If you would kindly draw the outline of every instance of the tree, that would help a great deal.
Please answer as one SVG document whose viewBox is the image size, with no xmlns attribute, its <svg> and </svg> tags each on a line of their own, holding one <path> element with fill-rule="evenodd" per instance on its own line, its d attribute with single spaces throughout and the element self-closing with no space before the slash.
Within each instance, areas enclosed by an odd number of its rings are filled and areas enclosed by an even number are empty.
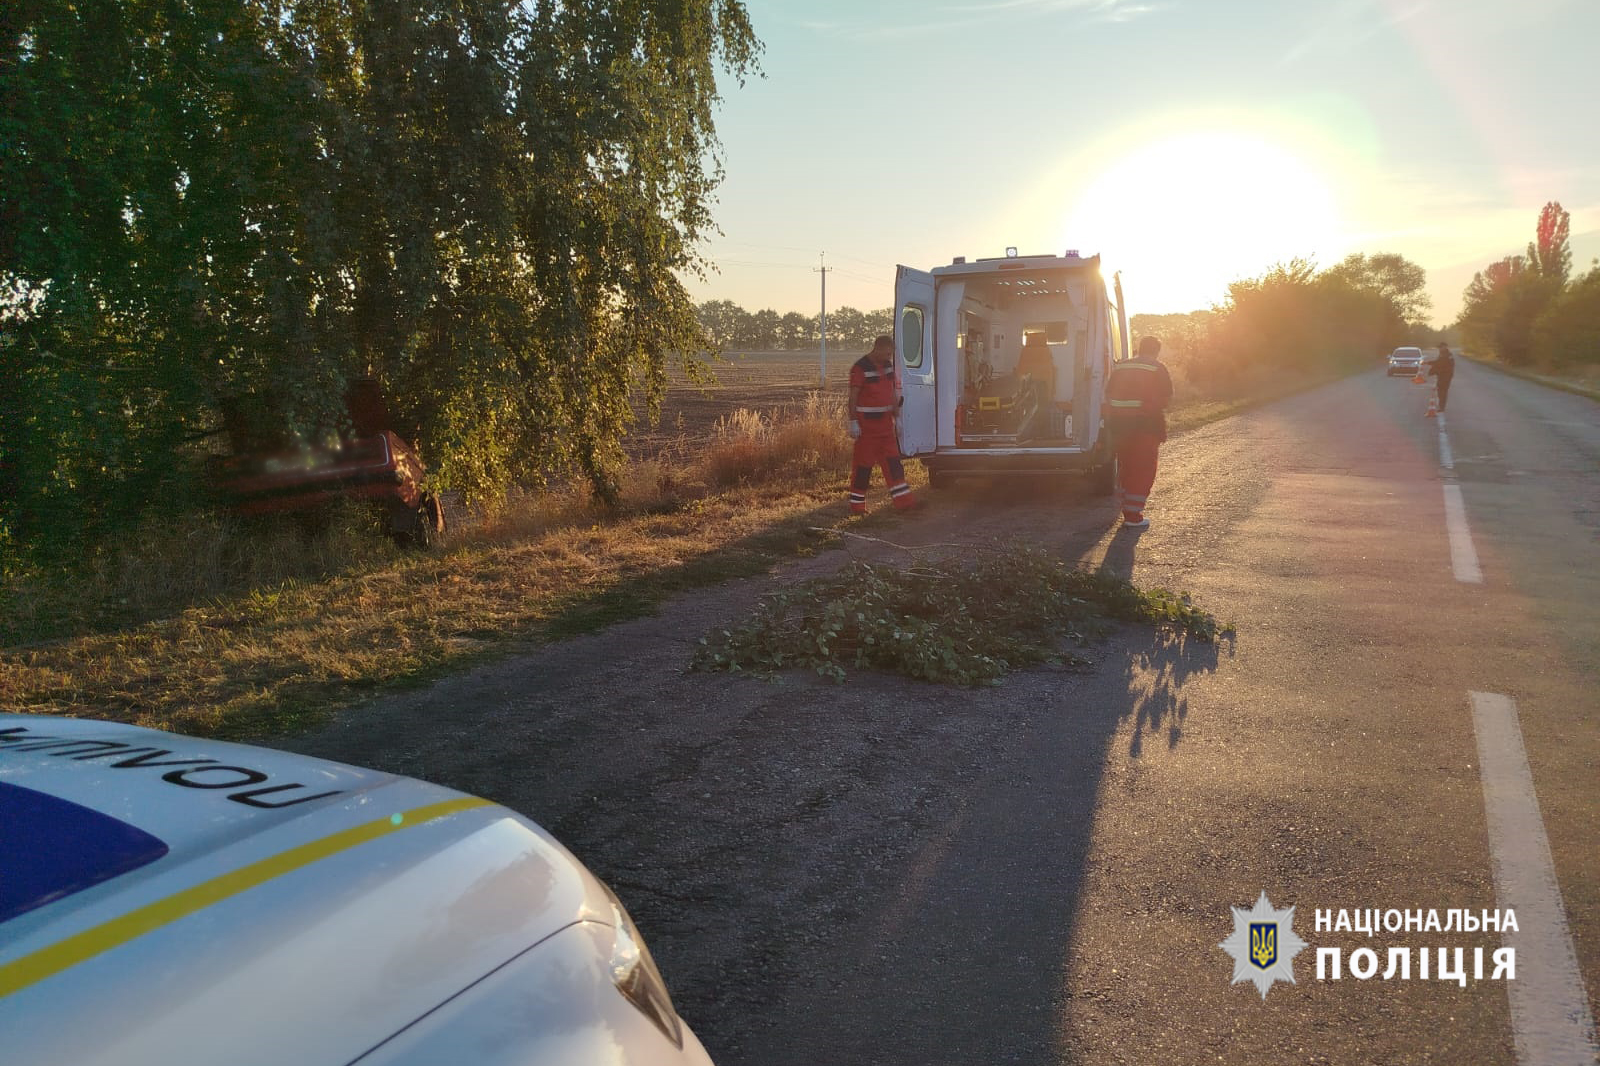
<svg viewBox="0 0 1600 1066">
<path fill-rule="evenodd" d="M 1464 341 L 1469 348 L 1480 350 L 1514 365 L 1526 365 L 1534 361 L 1533 330 L 1535 322 L 1560 288 L 1559 280 L 1542 275 L 1524 256 L 1508 256 L 1477 273 L 1464 294 L 1464 309 L 1458 324 Z"/>
<path fill-rule="evenodd" d="M 786 349 L 797 349 L 807 347 L 816 343 L 816 333 L 817 321 L 813 317 L 797 312 L 787 312 L 782 317 L 778 337 L 780 347 Z"/>
<path fill-rule="evenodd" d="M 1571 258 L 1569 240 L 1570 216 L 1558 202 L 1550 201 L 1541 209 L 1536 230 L 1536 240 L 1528 245 L 1527 259 L 1532 269 L 1541 275 L 1564 285 L 1570 276 Z"/>
<path fill-rule="evenodd" d="M 670 357 L 692 359 L 708 345 L 679 276 L 704 269 L 697 249 L 720 173 L 712 114 L 719 68 L 741 79 L 756 69 L 759 47 L 741 0 L 648 0 L 601 6 L 538 0 L 344 0 L 242 0 L 228 5 L 182 0 L 7 4 L 0 31 L 0 290 L 41 294 L 7 329 L 0 376 L 17 382 L 0 435 L 4 511 L 33 539 L 117 524 L 168 494 L 194 465 L 179 460 L 196 437 L 216 429 L 224 401 L 234 400 L 267 430 L 304 433 L 335 418 L 346 378 L 371 371 L 387 384 L 403 433 L 420 441 L 439 482 L 476 494 L 570 470 L 611 493 L 635 397 L 658 406 Z"/>
<path fill-rule="evenodd" d="M 1315 370 L 1369 360 L 1376 350 L 1404 336 L 1406 326 L 1390 299 L 1373 289 L 1352 284 L 1349 271 L 1318 272 L 1310 260 L 1296 259 L 1277 265 L 1259 277 L 1231 283 L 1227 301 L 1205 320 L 1204 337 L 1197 341 L 1188 368 L 1190 378 L 1207 388 L 1226 388 L 1243 373 L 1279 370 Z"/>
<path fill-rule="evenodd" d="M 895 329 L 894 308 L 884 308 L 878 310 L 865 312 L 862 319 L 863 341 L 865 345 L 869 345 L 880 335 L 893 336 Z"/>
<path fill-rule="evenodd" d="M 1600 268 L 1593 268 L 1567 286 L 1541 314 L 1534 328 L 1535 349 L 1542 360 L 1556 366 L 1600 365 Z"/>
<path fill-rule="evenodd" d="M 748 316 L 747 331 L 741 342 L 743 346 L 756 350 L 773 350 L 776 346 L 778 329 L 780 318 L 777 312 L 771 309 L 763 309 Z"/>
<path fill-rule="evenodd" d="M 730 300 L 710 300 L 699 305 L 696 310 L 696 317 L 710 344 L 719 350 L 733 347 L 747 330 L 745 323 L 749 316 L 741 307 Z"/>
<path fill-rule="evenodd" d="M 1512 364 L 1524 365 L 1534 362 L 1538 354 L 1535 339 L 1535 325 L 1561 295 L 1570 272 L 1571 256 L 1568 240 L 1569 216 L 1559 203 L 1551 201 L 1540 211 L 1534 241 L 1529 243 L 1526 256 L 1508 256 L 1477 273 L 1465 291 L 1463 311 L 1458 323 L 1464 342 Z"/>
<path fill-rule="evenodd" d="M 864 340 L 865 329 L 863 312 L 848 306 L 842 306 L 829 312 L 827 318 L 827 333 L 830 346 L 838 348 L 863 347 L 868 342 Z"/>
<path fill-rule="evenodd" d="M 1394 253 L 1358 254 L 1348 256 L 1324 274 L 1332 280 L 1340 280 L 1359 290 L 1375 293 L 1390 303 L 1399 317 L 1407 323 L 1425 322 L 1431 309 L 1431 300 L 1426 293 L 1426 273 L 1423 268 Z"/>
<path fill-rule="evenodd" d="M 1194 354 L 1201 344 L 1208 325 L 1215 312 L 1208 310 L 1156 315 L 1144 314 L 1133 315 L 1130 320 L 1130 331 L 1135 343 L 1143 336 L 1155 336 L 1163 342 L 1163 358 L 1181 361 Z"/>
</svg>

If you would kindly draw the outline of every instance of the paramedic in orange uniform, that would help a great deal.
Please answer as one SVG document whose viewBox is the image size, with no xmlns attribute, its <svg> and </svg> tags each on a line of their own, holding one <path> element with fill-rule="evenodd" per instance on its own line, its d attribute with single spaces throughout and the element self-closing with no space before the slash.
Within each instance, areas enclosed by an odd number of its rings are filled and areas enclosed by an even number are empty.
<svg viewBox="0 0 1600 1066">
<path fill-rule="evenodd" d="M 1140 340 L 1137 357 L 1113 365 L 1107 389 L 1107 424 L 1118 462 L 1118 490 L 1125 527 L 1137 529 L 1149 527 L 1144 509 L 1156 475 L 1159 445 L 1166 440 L 1165 411 L 1172 398 L 1172 383 L 1167 369 L 1159 361 L 1160 341 L 1152 336 Z"/>
<path fill-rule="evenodd" d="M 906 482 L 896 435 L 896 417 L 900 400 L 895 384 L 894 346 L 891 336 L 878 336 L 870 352 L 855 363 L 850 370 L 848 407 L 849 431 L 854 443 L 849 505 L 852 514 L 866 514 L 866 497 L 874 465 L 881 465 L 893 504 L 896 508 L 907 509 L 915 506 L 915 500 Z"/>
</svg>

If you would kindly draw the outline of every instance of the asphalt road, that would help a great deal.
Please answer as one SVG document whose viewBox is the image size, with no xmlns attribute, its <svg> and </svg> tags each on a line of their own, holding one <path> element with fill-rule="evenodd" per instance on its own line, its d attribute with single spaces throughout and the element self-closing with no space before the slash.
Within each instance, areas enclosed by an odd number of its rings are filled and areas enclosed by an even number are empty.
<svg viewBox="0 0 1600 1066">
<path fill-rule="evenodd" d="M 1471 693 L 1513 700 L 1580 977 L 1579 1006 L 1600 990 L 1600 854 L 1594 846 L 1600 749 L 1600 406 L 1462 362 L 1444 428 L 1423 416 L 1427 389 L 1374 371 L 1173 439 L 1166 447 L 1144 534 L 1118 533 L 1111 505 L 1059 480 L 960 485 L 884 536 L 909 545 L 1018 537 L 1179 590 L 1238 626 L 1237 640 L 1209 647 L 1129 627 L 1098 649 L 1092 673 L 1031 670 L 972 692 L 866 675 L 838 686 L 806 676 L 774 682 L 684 672 L 694 638 L 742 616 L 763 590 L 838 566 L 841 552 L 797 563 L 776 577 L 679 598 L 655 617 L 528 654 L 362 708 L 281 746 L 423 777 L 499 800 L 541 821 L 621 894 L 649 939 L 682 1011 L 719 1063 L 1510 1063 L 1548 1053 L 1537 1003 L 1511 1010 L 1506 981 L 1471 980 L 1471 949 L 1501 947 L 1496 933 L 1314 931 L 1316 909 L 1493 909 L 1524 900 L 1527 819 L 1490 833 Z M 1292 960 L 1296 984 L 1230 984 L 1234 961 L 1218 946 L 1263 890 L 1310 946 Z M 1466 947 L 1468 982 L 1315 979 L 1315 948 Z M 1518 978 L 1561 977 L 1547 950 L 1567 933 L 1538 908 L 1523 911 Z M 1448 501 L 1459 491 L 1465 525 L 1451 539 Z"/>
</svg>

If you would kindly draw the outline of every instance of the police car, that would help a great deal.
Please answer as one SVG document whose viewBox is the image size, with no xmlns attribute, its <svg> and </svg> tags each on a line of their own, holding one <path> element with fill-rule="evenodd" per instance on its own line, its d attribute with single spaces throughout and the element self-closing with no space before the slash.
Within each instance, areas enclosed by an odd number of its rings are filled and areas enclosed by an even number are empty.
<svg viewBox="0 0 1600 1066">
<path fill-rule="evenodd" d="M 210 1063 L 528 1066 L 548 1064 L 709 1064 L 703 1046 L 677 1015 L 649 952 L 618 899 L 543 829 L 503 807 L 423 782 L 280 752 L 95 721 L 0 715 L 0 1056 L 9 1066 Z"/>
</svg>

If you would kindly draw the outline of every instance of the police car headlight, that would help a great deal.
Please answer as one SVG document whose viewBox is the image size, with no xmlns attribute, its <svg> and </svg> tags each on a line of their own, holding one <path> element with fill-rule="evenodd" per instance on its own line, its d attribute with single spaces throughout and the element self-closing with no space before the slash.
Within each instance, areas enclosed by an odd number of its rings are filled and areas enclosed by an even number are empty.
<svg viewBox="0 0 1600 1066">
<path fill-rule="evenodd" d="M 675 1046 L 682 1048 L 683 1041 L 681 1024 L 670 999 L 665 983 L 633 921 L 613 894 L 611 900 L 615 926 L 615 938 L 610 961 L 611 976 L 618 990 L 656 1025 Z"/>
</svg>

